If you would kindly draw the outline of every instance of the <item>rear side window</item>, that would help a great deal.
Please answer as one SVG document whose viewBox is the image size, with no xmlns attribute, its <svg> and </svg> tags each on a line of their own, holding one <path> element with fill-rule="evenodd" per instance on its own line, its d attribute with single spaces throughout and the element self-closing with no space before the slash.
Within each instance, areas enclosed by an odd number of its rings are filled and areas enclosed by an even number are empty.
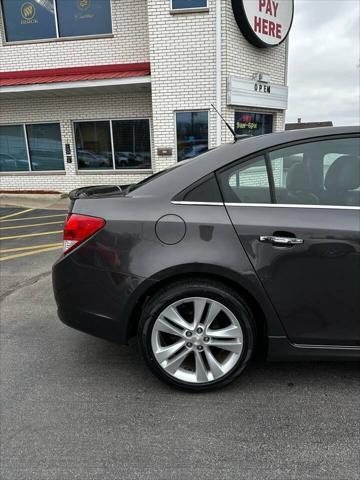
<svg viewBox="0 0 360 480">
<path fill-rule="evenodd" d="M 181 201 L 201 203 L 221 203 L 223 202 L 217 182 L 214 174 L 212 172 L 211 174 L 202 179 L 189 187 L 183 191 L 172 200 L 176 201 Z"/>
<path fill-rule="evenodd" d="M 306 143 L 277 150 L 270 153 L 270 157 L 275 186 L 275 191 L 277 203 L 284 204 L 322 205 L 345 206 L 360 206 L 360 147 L 359 136 L 350 138 L 335 138 L 330 140 Z"/>
<path fill-rule="evenodd" d="M 270 188 L 265 158 L 260 156 L 246 162 L 239 163 L 218 173 L 217 175 L 224 201 L 228 203 L 271 203 L 271 199 Z"/>
<path fill-rule="evenodd" d="M 180 163 L 173 166 L 163 170 L 157 172 L 147 177 L 139 182 L 135 184 L 131 184 L 128 189 L 129 192 L 137 189 L 168 173 L 177 168 L 183 164 Z"/>
</svg>

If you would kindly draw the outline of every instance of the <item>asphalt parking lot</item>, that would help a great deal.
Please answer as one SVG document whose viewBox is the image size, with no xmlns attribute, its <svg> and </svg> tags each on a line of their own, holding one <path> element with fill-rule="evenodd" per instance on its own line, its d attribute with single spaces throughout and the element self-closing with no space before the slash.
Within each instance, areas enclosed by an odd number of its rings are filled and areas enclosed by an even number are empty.
<svg viewBox="0 0 360 480">
<path fill-rule="evenodd" d="M 139 356 L 135 342 L 128 347 L 115 345 L 86 335 L 66 327 L 57 319 L 51 284 L 51 266 L 61 252 L 61 233 L 65 212 L 59 211 L 1 208 L 0 212 L 1 338 L 1 475 L 2 480 L 145 479 L 202 479 L 295 480 L 302 479 L 347 480 L 360 479 L 360 367 L 355 363 L 253 364 L 236 382 L 225 389 L 214 393 L 190 394 L 174 390 L 161 383 L 149 373 Z"/>
</svg>

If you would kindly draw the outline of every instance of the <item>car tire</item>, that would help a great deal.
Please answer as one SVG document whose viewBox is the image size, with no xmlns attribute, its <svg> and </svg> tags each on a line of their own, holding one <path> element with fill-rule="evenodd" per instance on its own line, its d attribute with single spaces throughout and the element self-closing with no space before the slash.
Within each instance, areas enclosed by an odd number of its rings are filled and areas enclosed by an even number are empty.
<svg viewBox="0 0 360 480">
<path fill-rule="evenodd" d="M 208 391 L 222 387 L 230 383 L 243 372 L 254 352 L 256 335 L 256 324 L 250 309 L 240 295 L 233 289 L 217 281 L 193 280 L 184 280 L 173 283 L 156 294 L 145 304 L 138 326 L 138 339 L 141 351 L 147 365 L 156 376 L 167 383 L 181 389 L 196 392 Z M 183 363 L 178 364 L 184 356 Z"/>
</svg>

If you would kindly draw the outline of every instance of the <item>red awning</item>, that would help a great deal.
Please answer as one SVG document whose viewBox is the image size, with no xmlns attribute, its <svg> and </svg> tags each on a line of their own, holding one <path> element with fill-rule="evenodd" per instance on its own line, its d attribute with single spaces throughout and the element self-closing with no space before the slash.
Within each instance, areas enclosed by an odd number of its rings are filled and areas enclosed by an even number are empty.
<svg viewBox="0 0 360 480">
<path fill-rule="evenodd" d="M 51 69 L 5 72 L 0 72 L 0 87 L 23 85 L 41 84 L 63 82 L 72 82 L 93 80 L 114 79 L 149 76 L 150 74 L 150 63 L 134 63 L 132 64 L 102 65 Z"/>
</svg>

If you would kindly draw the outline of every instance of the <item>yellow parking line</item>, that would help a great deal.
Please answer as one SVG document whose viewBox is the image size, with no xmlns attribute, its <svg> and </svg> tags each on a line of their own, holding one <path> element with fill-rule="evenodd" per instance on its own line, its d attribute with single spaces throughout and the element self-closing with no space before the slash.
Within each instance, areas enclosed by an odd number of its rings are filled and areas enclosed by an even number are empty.
<svg viewBox="0 0 360 480">
<path fill-rule="evenodd" d="M 6 237 L 0 237 L 0 241 L 3 240 L 9 240 L 19 238 L 25 238 L 39 236 L 50 235 L 54 234 L 63 233 L 63 230 L 58 230 L 60 231 L 53 231 L 49 232 L 37 233 L 22 235 L 18 235 Z"/>
<path fill-rule="evenodd" d="M 27 225 L 16 226 L 4 227 L 0 227 L 0 230 L 19 229 L 22 228 L 28 228 L 42 226 L 53 225 L 58 224 L 62 224 L 65 222 L 61 221 L 59 222 L 52 222 L 42 223 Z"/>
<path fill-rule="evenodd" d="M 7 249 L 1 249 L 0 247 L 0 254 L 16 252 L 30 250 L 35 250 L 41 248 L 58 247 L 63 246 L 63 243 L 52 243 L 48 244 L 42 244 L 34 246 L 30 246 L 22 247 Z"/>
<path fill-rule="evenodd" d="M 44 215 L 32 217 L 18 218 L 6 220 L 1 220 L 1 218 L 0 217 L 0 221 L 7 222 L 11 222 L 22 221 L 40 219 L 45 218 L 60 217 L 64 217 L 68 214 L 55 214 L 53 215 Z M 7 217 L 2 217 L 5 218 Z"/>
<path fill-rule="evenodd" d="M 23 257 L 51 251 L 58 250 L 62 248 L 62 246 L 60 246 L 56 247 L 46 248 L 34 251 L 17 254 L 4 257 L 2 257 L 0 258 L 0 262 L 7 260 Z"/>
<path fill-rule="evenodd" d="M 4 217 L 0 217 L 0 220 L 2 220 L 12 217 L 20 215 L 34 210 L 36 209 L 27 209 L 25 210 L 11 214 L 3 216 Z"/>
</svg>

